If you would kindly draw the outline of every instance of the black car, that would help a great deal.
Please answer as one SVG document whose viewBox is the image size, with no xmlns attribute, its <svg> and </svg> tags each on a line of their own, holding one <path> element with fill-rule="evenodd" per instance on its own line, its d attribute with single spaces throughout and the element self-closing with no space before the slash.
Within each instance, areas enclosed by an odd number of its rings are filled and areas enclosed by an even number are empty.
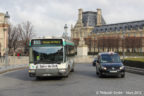
<svg viewBox="0 0 144 96">
<path fill-rule="evenodd" d="M 126 77 L 125 76 L 125 68 L 123 64 L 120 59 L 120 56 L 116 53 L 110 52 L 107 52 L 103 53 L 99 53 L 98 55 L 98 59 L 96 63 L 96 73 L 99 77 L 108 76 L 120 76 L 122 78 Z"/>
<path fill-rule="evenodd" d="M 94 58 L 93 62 L 92 63 L 93 66 L 96 66 L 97 58 L 98 57 Z"/>
</svg>

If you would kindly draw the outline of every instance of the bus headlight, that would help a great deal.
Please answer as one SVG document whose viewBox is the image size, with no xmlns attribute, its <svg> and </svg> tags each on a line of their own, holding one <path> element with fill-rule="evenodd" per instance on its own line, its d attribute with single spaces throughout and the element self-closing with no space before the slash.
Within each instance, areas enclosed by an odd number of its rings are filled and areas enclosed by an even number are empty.
<svg viewBox="0 0 144 96">
<path fill-rule="evenodd" d="M 27 72 L 32 73 L 36 72 L 35 71 L 34 69 L 31 69 Z"/>
<path fill-rule="evenodd" d="M 60 69 L 59 72 L 61 73 L 65 73 L 66 71 L 66 69 Z"/>
<path fill-rule="evenodd" d="M 124 69 L 124 66 L 122 66 L 121 65 L 120 70 Z"/>
</svg>

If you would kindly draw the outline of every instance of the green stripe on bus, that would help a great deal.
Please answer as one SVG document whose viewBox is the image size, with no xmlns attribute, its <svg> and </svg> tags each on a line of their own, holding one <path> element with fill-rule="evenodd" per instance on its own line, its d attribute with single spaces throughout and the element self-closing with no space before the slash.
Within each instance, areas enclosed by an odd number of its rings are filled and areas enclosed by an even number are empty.
<svg viewBox="0 0 144 96">
<path fill-rule="evenodd" d="M 29 46 L 31 46 L 31 42 L 29 42 Z"/>
<path fill-rule="evenodd" d="M 74 46 L 74 43 L 63 41 L 63 45 L 65 46 L 66 45 L 70 45 Z"/>
</svg>

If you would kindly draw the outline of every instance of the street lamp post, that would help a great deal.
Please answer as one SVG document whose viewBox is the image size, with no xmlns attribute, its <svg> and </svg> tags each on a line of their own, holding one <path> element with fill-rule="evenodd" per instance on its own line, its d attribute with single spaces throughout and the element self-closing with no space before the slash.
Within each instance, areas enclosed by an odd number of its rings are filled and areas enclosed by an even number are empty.
<svg viewBox="0 0 144 96">
<path fill-rule="evenodd" d="M 96 46 L 95 42 L 96 40 L 94 35 L 94 42 L 93 40 L 94 46 L 94 54 L 92 55 L 95 55 L 95 50 Z"/>
<path fill-rule="evenodd" d="M 97 37 L 97 48 L 99 54 L 99 41 L 98 37 L 99 33 L 96 33 Z"/>
<path fill-rule="evenodd" d="M 8 61 L 8 49 L 9 51 L 8 46 L 8 40 L 7 42 L 8 38 L 8 34 L 9 28 L 9 24 L 8 20 L 10 17 L 7 11 L 4 18 L 5 22 L 4 21 L 5 25 L 6 25 L 8 26 L 4 26 L 8 28 L 4 28 L 5 36 L 5 67 L 7 67 L 9 62 Z"/>
<path fill-rule="evenodd" d="M 64 27 L 65 32 L 63 34 L 63 38 L 68 39 L 68 35 L 67 30 L 68 28 L 66 23 Z"/>
<path fill-rule="evenodd" d="M 140 45 L 141 49 L 140 47 L 140 53 L 142 53 L 141 55 L 143 55 L 142 48 L 143 47 L 142 42 L 143 37 L 143 33 L 142 32 L 144 31 L 141 31 L 140 36 Z"/>
<path fill-rule="evenodd" d="M 123 33 L 122 37 L 123 35 L 122 40 L 123 38 L 123 61 L 125 57 L 125 31 L 123 29 L 122 33 L 123 31 L 122 35 Z"/>
</svg>

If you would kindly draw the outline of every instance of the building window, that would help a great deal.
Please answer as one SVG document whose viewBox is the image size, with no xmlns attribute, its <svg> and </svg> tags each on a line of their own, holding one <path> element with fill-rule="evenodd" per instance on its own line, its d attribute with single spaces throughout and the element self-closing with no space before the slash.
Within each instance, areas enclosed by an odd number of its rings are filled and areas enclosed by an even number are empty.
<svg viewBox="0 0 144 96">
<path fill-rule="evenodd" d="M 129 27 L 125 26 L 125 30 L 129 29 L 127 28 Z"/>
<path fill-rule="evenodd" d="M 103 29 L 101 29 L 101 32 L 103 32 Z"/>
<path fill-rule="evenodd" d="M 5 29 L 4 27 L 3 31 L 7 31 L 6 27 Z"/>
<path fill-rule="evenodd" d="M 122 27 L 120 27 L 120 30 L 122 30 Z"/>
<path fill-rule="evenodd" d="M 143 29 L 143 26 L 141 25 L 138 27 L 141 29 Z"/>
<path fill-rule="evenodd" d="M 104 30 L 107 31 L 107 28 Z"/>
<path fill-rule="evenodd" d="M 138 30 L 138 25 L 136 25 L 135 28 L 135 30 Z"/>
<path fill-rule="evenodd" d="M 113 29 L 117 32 L 118 32 L 117 29 L 117 27 L 116 27 Z"/>
<path fill-rule="evenodd" d="M 112 31 L 112 28 L 110 28 L 110 31 Z"/>
<path fill-rule="evenodd" d="M 129 28 L 130 28 L 131 31 L 133 28 L 133 26 L 131 24 Z"/>
<path fill-rule="evenodd" d="M 134 37 L 136 37 L 136 32 L 134 32 Z"/>
</svg>

